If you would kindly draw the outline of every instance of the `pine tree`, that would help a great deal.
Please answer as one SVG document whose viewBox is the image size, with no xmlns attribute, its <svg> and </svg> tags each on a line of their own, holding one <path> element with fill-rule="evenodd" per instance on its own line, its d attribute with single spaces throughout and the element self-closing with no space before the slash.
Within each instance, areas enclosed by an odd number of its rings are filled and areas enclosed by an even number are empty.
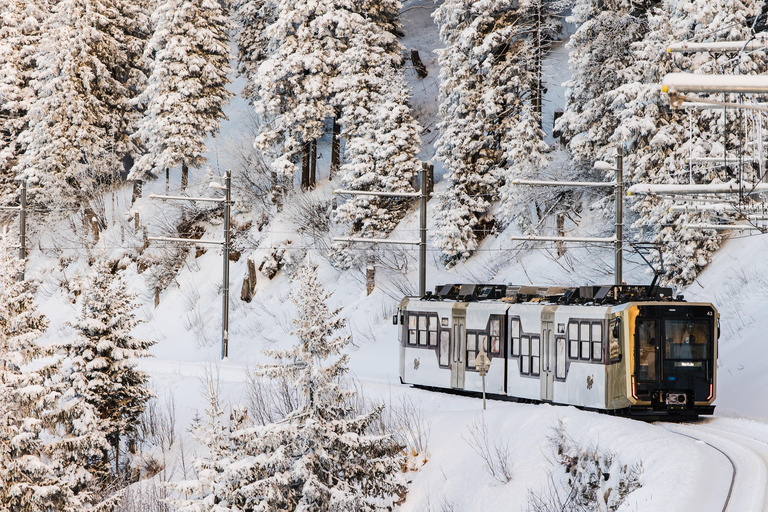
<svg viewBox="0 0 768 512">
<path fill-rule="evenodd" d="M 26 127 L 26 118 L 27 112 L 34 101 L 34 91 L 30 85 L 31 75 L 34 66 L 30 58 L 39 39 L 40 25 L 45 17 L 45 11 L 41 10 L 37 2 L 26 0 L 1 0 L 0 6 L 0 201 L 6 203 L 15 195 L 16 185 L 13 181 L 15 177 L 13 170 L 21 153 L 21 149 L 18 139 L 19 135 Z"/>
<path fill-rule="evenodd" d="M 134 338 L 130 332 L 138 323 L 132 311 L 134 297 L 127 292 L 126 285 L 109 262 L 103 259 L 93 269 L 88 285 L 82 296 L 82 313 L 73 325 L 77 333 L 75 339 L 62 345 L 61 349 L 70 361 L 65 383 L 75 389 L 80 397 L 96 411 L 107 441 L 111 449 L 111 456 L 102 453 L 103 462 L 95 464 L 104 479 L 113 470 L 118 477 L 121 469 L 120 451 L 122 442 L 134 433 L 147 402 L 153 395 L 148 386 L 149 375 L 136 369 L 140 358 L 150 357 L 148 350 L 155 342 Z"/>
<path fill-rule="evenodd" d="M 28 110 L 26 128 L 18 137 L 24 151 L 17 168 L 29 181 L 31 194 L 37 196 L 41 202 L 52 200 L 72 204 L 91 196 L 100 182 L 111 182 L 115 171 L 115 158 L 133 152 L 126 136 L 133 131 L 132 120 L 136 119 L 128 101 L 134 93 L 139 75 L 126 42 L 136 30 L 132 16 L 137 13 L 114 0 L 92 4 L 81 0 L 67 0 L 53 4 L 51 15 L 46 18 L 41 28 L 40 41 L 31 57 L 36 66 L 31 82 L 37 97 Z"/>
<path fill-rule="evenodd" d="M 574 141 L 583 135 L 592 148 L 593 158 L 602 158 L 611 151 L 610 144 L 621 144 L 624 149 L 624 165 L 631 173 L 630 180 L 645 183 L 707 183 L 727 181 L 739 175 L 735 165 L 726 168 L 692 165 L 686 160 L 691 156 L 723 157 L 726 144 L 730 155 L 740 146 L 746 148 L 744 138 L 739 139 L 739 124 L 744 122 L 737 111 L 729 111 L 724 132 L 721 110 L 705 110 L 689 116 L 685 111 L 670 109 L 668 97 L 661 93 L 660 82 L 665 74 L 674 71 L 749 74 L 762 73 L 766 70 L 764 52 L 746 53 L 733 62 L 726 56 L 702 54 L 694 56 L 667 54 L 666 49 L 671 42 L 692 39 L 698 41 L 742 40 L 751 38 L 752 32 L 751 19 L 758 15 L 762 6 L 760 2 L 711 2 L 696 0 L 684 4 L 668 1 L 648 11 L 647 18 L 648 31 L 642 40 L 630 45 L 631 64 L 621 71 L 621 85 L 605 92 L 603 103 L 609 106 L 608 119 L 619 119 L 607 142 L 598 142 L 590 130 L 574 136 Z M 633 205 L 639 216 L 633 227 L 640 229 L 640 238 L 649 238 L 662 246 L 667 282 L 680 285 L 689 284 L 708 263 L 711 255 L 721 244 L 716 232 L 685 229 L 682 225 L 687 222 L 710 222 L 707 213 L 684 214 L 670 213 L 669 202 L 645 198 Z M 754 176 L 755 168 L 746 163 L 743 172 L 746 180 Z M 724 134 L 728 134 L 728 144 L 723 143 Z"/>
<path fill-rule="evenodd" d="M 217 509 L 223 511 L 247 510 L 256 511 L 289 510 L 316 511 L 351 510 L 362 511 L 391 510 L 390 496 L 404 491 L 400 469 L 400 447 L 392 437 L 368 434 L 367 430 L 380 414 L 380 407 L 367 414 L 355 415 L 350 402 L 356 392 L 342 387 L 340 378 L 347 373 L 347 356 L 339 354 L 349 342 L 349 336 L 333 336 L 345 323 L 338 315 L 340 310 L 330 310 L 326 302 L 330 296 L 318 281 L 316 266 L 310 265 L 299 271 L 299 287 L 291 297 L 298 309 L 293 334 L 299 343 L 290 349 L 268 351 L 278 362 L 261 367 L 261 373 L 272 378 L 287 377 L 302 393 L 303 403 L 280 422 L 263 426 L 236 429 L 231 435 L 237 455 L 224 469 L 213 487 Z"/>
<path fill-rule="evenodd" d="M 417 156 L 420 150 L 419 124 L 412 118 L 408 102 L 409 92 L 401 73 L 395 68 L 401 64 L 400 47 L 393 34 L 384 30 L 377 24 L 357 16 L 355 22 L 357 26 L 349 40 L 349 47 L 343 56 L 338 79 L 336 100 L 341 112 L 342 137 L 346 140 L 345 157 L 347 162 L 341 168 L 341 179 L 345 189 L 390 192 L 413 192 L 412 183 L 420 166 Z M 379 237 L 389 235 L 406 211 L 409 201 L 401 199 L 358 197 L 345 202 L 336 211 L 337 220 L 350 223 L 353 231 L 367 237 Z"/>
<path fill-rule="evenodd" d="M 466 0 L 448 0 L 434 12 L 446 48 L 439 51 L 442 79 L 440 96 L 441 134 L 437 144 L 437 158 L 443 161 L 447 170 L 448 188 L 440 195 L 436 223 L 435 245 L 441 249 L 443 263 L 450 266 L 469 257 L 492 225 L 491 203 L 499 197 L 500 187 L 508 178 L 535 173 L 547 163 L 544 135 L 541 129 L 542 59 L 559 27 L 553 16 L 554 3 L 537 0 L 526 2 L 499 0 L 480 4 Z M 512 191 L 504 190 L 506 208 L 501 209 L 507 222 L 519 215 Z"/>
<path fill-rule="evenodd" d="M 42 360 L 51 354 L 38 346 L 37 340 L 47 327 L 47 319 L 37 311 L 29 283 L 17 280 L 24 267 L 24 262 L 17 258 L 7 231 L 0 239 L 0 510 L 9 512 L 22 510 L 32 512 L 48 512 L 52 510 L 73 510 L 86 504 L 71 488 L 68 481 L 59 473 L 56 461 L 52 461 L 45 450 L 45 444 L 41 436 L 43 425 L 40 412 L 50 394 L 44 382 L 58 370 L 58 363 Z M 23 367 L 33 361 L 37 363 L 34 371 L 25 371 Z"/>
<path fill-rule="evenodd" d="M 136 101 L 147 108 L 136 136 L 148 151 L 136 162 L 129 178 L 144 180 L 163 170 L 182 166 L 182 189 L 186 188 L 189 167 L 199 167 L 206 162 L 205 136 L 218 134 L 221 119 L 227 119 L 222 108 L 234 94 L 225 88 L 230 81 L 227 76 L 231 72 L 227 31 L 231 28 L 228 14 L 220 2 L 205 0 L 184 1 L 175 0 L 159 4 L 152 16 L 155 31 L 146 49 L 145 57 L 152 60 L 152 71 L 146 88 Z"/>
</svg>

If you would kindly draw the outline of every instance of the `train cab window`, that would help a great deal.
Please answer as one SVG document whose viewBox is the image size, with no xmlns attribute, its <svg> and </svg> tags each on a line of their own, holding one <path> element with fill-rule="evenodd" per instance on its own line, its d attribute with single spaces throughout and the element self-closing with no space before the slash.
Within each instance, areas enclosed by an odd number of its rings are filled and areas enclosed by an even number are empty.
<svg viewBox="0 0 768 512">
<path fill-rule="evenodd" d="M 657 320 L 640 320 L 637 324 L 637 352 L 638 356 L 637 361 L 637 380 L 642 381 L 647 381 L 656 380 L 657 356 Z"/>
<path fill-rule="evenodd" d="M 440 366 L 449 367 L 450 349 L 450 330 L 445 329 L 440 331 L 439 358 L 439 362 Z"/>
<path fill-rule="evenodd" d="M 408 325 L 409 329 L 408 334 L 408 345 L 417 345 L 418 341 L 417 340 L 417 328 L 418 316 L 412 313 L 408 313 Z"/>
<path fill-rule="evenodd" d="M 529 336 L 521 336 L 520 340 L 521 368 L 520 370 L 522 374 L 526 374 L 526 375 L 530 373 L 530 340 Z"/>
<path fill-rule="evenodd" d="M 474 370 L 475 364 L 475 358 L 478 351 L 477 338 L 477 333 L 467 333 L 467 369 Z"/>
<path fill-rule="evenodd" d="M 570 322 L 568 325 L 568 332 L 569 354 L 570 359 L 578 359 L 579 355 L 579 351 L 578 322 Z"/>
<path fill-rule="evenodd" d="M 501 320 L 498 318 L 492 318 L 490 322 L 490 346 L 489 351 L 492 355 L 499 356 L 501 355 L 501 343 L 500 330 Z"/>
<path fill-rule="evenodd" d="M 539 375 L 540 363 L 540 338 L 537 336 L 531 336 L 531 375 Z"/>
<path fill-rule="evenodd" d="M 427 329 L 428 317 L 425 315 L 421 315 L 418 317 L 419 331 L 419 346 L 426 346 L 428 342 L 427 333 Z"/>
<path fill-rule="evenodd" d="M 590 322 L 581 322 L 580 325 L 579 337 L 581 346 L 580 359 L 590 359 Z"/>
<path fill-rule="evenodd" d="M 699 321 L 682 319 L 680 320 L 664 320 L 664 331 L 666 338 L 665 349 L 665 359 L 679 361 L 704 360 L 708 357 L 711 334 L 711 322 L 704 320 Z"/>
<path fill-rule="evenodd" d="M 566 355 L 565 348 L 566 342 L 565 338 L 561 337 L 556 337 L 556 378 L 561 379 L 565 379 L 566 375 Z"/>
<path fill-rule="evenodd" d="M 511 349 L 512 353 L 512 356 L 520 356 L 520 321 L 517 319 L 513 319 L 511 322 L 511 335 L 512 345 Z"/>
<path fill-rule="evenodd" d="M 592 323 L 591 328 L 592 354 L 592 359 L 596 361 L 602 361 L 602 323 Z"/>
<path fill-rule="evenodd" d="M 609 358 L 611 362 L 617 362 L 621 360 L 620 330 L 621 329 L 619 320 L 618 318 L 611 321 L 609 332 Z"/>
<path fill-rule="evenodd" d="M 437 347 L 438 337 L 438 317 L 432 315 L 428 317 L 428 329 L 429 335 L 428 342 L 428 346 L 433 347 Z"/>
<path fill-rule="evenodd" d="M 488 341 L 488 337 L 486 333 L 481 333 L 479 334 L 478 335 L 478 352 L 481 351 L 485 351 L 487 355 L 489 351 Z"/>
</svg>

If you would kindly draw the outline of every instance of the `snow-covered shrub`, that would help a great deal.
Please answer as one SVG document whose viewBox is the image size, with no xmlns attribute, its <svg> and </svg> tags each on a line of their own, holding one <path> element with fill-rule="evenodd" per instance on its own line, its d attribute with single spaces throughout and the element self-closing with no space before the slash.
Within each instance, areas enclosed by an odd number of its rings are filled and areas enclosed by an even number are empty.
<svg viewBox="0 0 768 512">
<path fill-rule="evenodd" d="M 300 248 L 294 248 L 292 240 L 285 240 L 272 249 L 272 253 L 268 254 L 259 266 L 259 270 L 266 275 L 269 279 L 272 279 L 283 269 L 289 277 L 293 276 L 299 267 L 304 258 L 306 251 Z"/>
<path fill-rule="evenodd" d="M 548 487 L 540 492 L 530 491 L 528 501 L 528 512 L 581 512 L 587 510 L 614 511 L 618 510 L 629 494 L 640 487 L 640 477 L 643 470 L 642 463 L 627 464 L 621 461 L 618 454 L 601 449 L 597 446 L 584 446 L 570 437 L 561 421 L 553 429 L 549 438 L 555 465 L 548 476 Z"/>
</svg>

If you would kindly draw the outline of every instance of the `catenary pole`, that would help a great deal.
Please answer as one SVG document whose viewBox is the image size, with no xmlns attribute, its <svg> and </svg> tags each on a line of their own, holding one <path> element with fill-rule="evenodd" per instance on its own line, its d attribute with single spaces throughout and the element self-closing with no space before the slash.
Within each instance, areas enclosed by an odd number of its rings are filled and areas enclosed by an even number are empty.
<svg viewBox="0 0 768 512">
<path fill-rule="evenodd" d="M 231 241 L 230 236 L 230 216 L 231 194 L 231 171 L 227 170 L 225 178 L 226 198 L 224 204 L 224 244 L 223 248 L 224 252 L 223 257 L 223 291 L 222 314 L 222 359 L 228 358 L 228 322 L 229 300 L 229 263 L 230 245 Z"/>
<path fill-rule="evenodd" d="M 420 221 L 420 249 L 419 272 L 419 284 L 420 296 L 423 297 L 426 295 L 426 255 L 427 233 L 427 204 L 428 198 L 427 193 L 427 163 L 423 161 L 421 171 L 421 188 Z"/>
<path fill-rule="evenodd" d="M 617 146 L 616 169 L 616 193 L 615 204 L 616 218 L 616 250 L 615 273 L 616 285 L 622 285 L 623 281 L 622 272 L 623 274 L 623 153 L 621 145 Z"/>
<path fill-rule="evenodd" d="M 21 184 L 20 211 L 20 226 L 19 230 L 20 236 L 19 260 L 25 261 L 27 256 L 26 245 L 26 211 L 27 189 L 26 180 L 22 180 Z M 21 269 L 19 277 L 19 281 L 23 281 L 25 278 L 25 274 L 23 268 Z"/>
</svg>

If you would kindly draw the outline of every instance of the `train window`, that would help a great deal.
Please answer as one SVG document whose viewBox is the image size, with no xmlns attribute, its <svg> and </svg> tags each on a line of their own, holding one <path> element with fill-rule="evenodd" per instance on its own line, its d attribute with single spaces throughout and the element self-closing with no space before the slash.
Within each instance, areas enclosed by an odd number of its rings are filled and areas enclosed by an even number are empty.
<svg viewBox="0 0 768 512">
<path fill-rule="evenodd" d="M 580 322 L 580 335 L 581 351 L 580 353 L 581 359 L 590 359 L 590 326 L 589 322 Z"/>
<path fill-rule="evenodd" d="M 449 319 L 447 318 L 441 318 L 441 327 L 446 328 L 450 327 L 449 326 Z"/>
<path fill-rule="evenodd" d="M 561 379 L 565 379 L 566 375 L 566 361 L 565 342 L 565 338 L 559 337 L 556 340 L 556 378 Z"/>
<path fill-rule="evenodd" d="M 602 360 L 602 323 L 592 323 L 591 329 L 592 351 L 592 359 L 598 361 Z"/>
<path fill-rule="evenodd" d="M 490 324 L 490 353 L 497 356 L 501 354 L 500 334 L 500 330 L 501 320 L 497 318 L 492 318 Z"/>
<path fill-rule="evenodd" d="M 419 338 L 418 336 L 419 345 L 423 346 L 427 346 L 427 326 L 428 318 L 425 314 L 418 317 L 419 329 Z"/>
<path fill-rule="evenodd" d="M 478 352 L 480 351 L 484 351 L 487 353 L 489 352 L 488 347 L 488 338 L 487 334 L 483 333 L 482 334 L 478 334 Z"/>
<path fill-rule="evenodd" d="M 477 352 L 477 335 L 474 333 L 467 333 L 467 369 L 474 370 L 475 364 L 475 359 Z"/>
<path fill-rule="evenodd" d="M 579 355 L 578 323 L 579 322 L 570 322 L 568 328 L 569 352 L 569 357 L 572 359 L 578 359 Z"/>
<path fill-rule="evenodd" d="M 512 356 L 520 356 L 520 323 L 518 319 L 513 319 L 511 322 Z"/>
<path fill-rule="evenodd" d="M 438 316 L 430 316 L 428 319 L 428 327 L 429 333 L 428 344 L 431 348 L 437 346 L 438 338 L 437 332 L 438 330 Z"/>
<path fill-rule="evenodd" d="M 703 360 L 707 358 L 709 351 L 709 347 L 712 329 L 710 321 L 704 320 L 664 320 L 664 331 L 666 338 L 665 349 L 665 358 L 672 360 Z"/>
<path fill-rule="evenodd" d="M 657 359 L 656 355 L 657 351 L 657 324 L 656 320 L 641 320 L 637 322 L 637 380 L 642 381 L 656 380 L 656 375 Z"/>
<path fill-rule="evenodd" d="M 521 374 L 530 374 L 530 338 L 527 336 L 521 336 L 521 343 L 520 347 L 521 351 Z"/>
<path fill-rule="evenodd" d="M 418 316 L 413 313 L 409 313 L 408 316 L 409 333 L 408 340 L 408 344 L 413 345 L 417 345 L 417 326 Z"/>
<path fill-rule="evenodd" d="M 621 360 L 621 348 L 619 334 L 620 336 L 620 322 L 618 318 L 611 321 L 609 333 L 609 358 L 611 362 L 617 362 Z"/>
<path fill-rule="evenodd" d="M 439 358 L 439 362 L 440 366 L 449 366 L 450 350 L 450 330 L 441 330 L 440 333 Z"/>
<path fill-rule="evenodd" d="M 537 336 L 531 336 L 531 375 L 539 375 L 540 363 L 540 338 Z"/>
</svg>

